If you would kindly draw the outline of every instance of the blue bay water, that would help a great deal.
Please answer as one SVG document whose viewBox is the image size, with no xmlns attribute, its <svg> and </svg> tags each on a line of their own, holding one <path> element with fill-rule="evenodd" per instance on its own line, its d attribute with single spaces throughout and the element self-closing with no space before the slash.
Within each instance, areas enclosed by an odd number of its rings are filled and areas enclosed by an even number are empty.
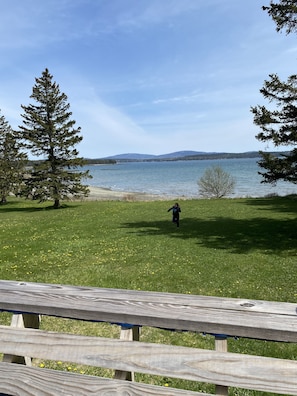
<svg viewBox="0 0 297 396">
<path fill-rule="evenodd" d="M 90 186 L 102 187 L 117 191 L 138 192 L 176 197 L 196 198 L 199 197 L 198 181 L 203 175 L 206 169 L 214 165 L 219 166 L 225 171 L 234 177 L 236 183 L 232 197 L 260 197 L 272 194 L 277 194 L 281 196 L 297 193 L 297 186 L 291 183 L 282 182 L 278 182 L 275 187 L 268 184 L 261 183 L 262 177 L 257 173 L 260 169 L 257 163 L 259 159 L 251 158 L 246 159 L 197 160 L 187 161 L 140 162 L 119 163 L 111 165 L 90 165 L 86 166 L 93 178 L 87 181 Z"/>
</svg>

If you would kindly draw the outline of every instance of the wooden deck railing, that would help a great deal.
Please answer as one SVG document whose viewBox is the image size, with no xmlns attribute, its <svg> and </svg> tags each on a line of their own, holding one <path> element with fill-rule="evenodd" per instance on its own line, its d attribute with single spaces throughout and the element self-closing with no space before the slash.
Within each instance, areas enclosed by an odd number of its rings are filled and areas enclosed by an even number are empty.
<svg viewBox="0 0 297 396">
<path fill-rule="evenodd" d="M 0 326 L 0 351 L 3 355 L 3 360 L 0 364 L 0 395 L 19 396 L 48 396 L 120 395 L 141 396 L 145 395 L 174 396 L 208 394 L 121 380 L 132 379 L 135 372 L 215 384 L 216 394 L 228 395 L 228 386 L 289 395 L 297 395 L 297 361 L 228 352 L 226 335 L 276 341 L 297 343 L 297 304 L 249 300 L 112 289 L 78 287 L 8 281 L 0 281 L 0 311 L 13 313 L 12 326 Z M 88 321 L 116 323 L 123 325 L 120 339 L 84 336 L 39 330 L 39 315 L 46 315 Z M 147 326 L 212 334 L 216 337 L 215 350 L 140 342 L 138 326 Z M 31 358 L 67 362 L 115 370 L 115 378 L 104 378 L 35 367 L 31 364 Z M 126 328 L 124 324 L 133 324 Z"/>
</svg>

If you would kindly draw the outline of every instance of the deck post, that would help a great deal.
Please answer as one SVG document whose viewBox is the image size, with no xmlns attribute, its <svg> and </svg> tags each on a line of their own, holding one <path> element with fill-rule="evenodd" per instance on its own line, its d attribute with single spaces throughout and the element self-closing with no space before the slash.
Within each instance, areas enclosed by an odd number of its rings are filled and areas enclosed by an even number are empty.
<svg viewBox="0 0 297 396">
<path fill-rule="evenodd" d="M 227 352 L 228 350 L 227 340 L 227 336 L 223 334 L 218 334 L 216 335 L 215 336 L 215 350 L 219 352 Z M 215 395 L 225 396 L 228 396 L 228 387 L 226 386 L 220 385 L 216 385 Z"/>
<path fill-rule="evenodd" d="M 21 314 L 13 314 L 12 316 L 11 323 L 10 327 L 23 328 L 31 328 L 38 329 L 40 324 L 40 316 L 36 314 L 30 314 L 25 313 Z M 8 363 L 15 363 L 30 366 L 32 365 L 32 361 L 31 357 L 5 354 L 3 356 L 3 360 L 1 361 Z"/>
<path fill-rule="evenodd" d="M 130 341 L 139 341 L 140 330 L 140 326 L 126 325 L 121 325 L 120 338 L 121 340 Z M 116 370 L 114 376 L 115 379 L 118 379 L 130 381 L 134 382 L 135 378 L 134 377 L 134 372 L 130 372 L 126 371 Z"/>
</svg>

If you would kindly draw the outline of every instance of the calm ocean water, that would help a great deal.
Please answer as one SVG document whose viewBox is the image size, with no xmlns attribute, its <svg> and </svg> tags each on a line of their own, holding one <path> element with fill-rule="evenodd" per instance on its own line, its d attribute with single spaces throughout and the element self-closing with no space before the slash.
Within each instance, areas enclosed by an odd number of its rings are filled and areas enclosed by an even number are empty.
<svg viewBox="0 0 297 396">
<path fill-rule="evenodd" d="M 139 162 L 119 163 L 112 165 L 90 165 L 86 167 L 94 178 L 87 181 L 89 185 L 94 186 L 107 188 L 118 191 L 139 192 L 143 192 L 152 194 L 165 195 L 169 197 L 185 197 L 190 198 L 199 197 L 198 185 L 197 182 L 204 173 L 206 169 L 214 165 L 218 165 L 225 171 L 234 177 L 236 182 L 234 192 L 231 197 L 259 197 L 271 194 L 276 194 L 283 196 L 288 194 L 297 193 L 297 186 L 291 183 L 281 182 L 277 183 L 276 187 L 261 183 L 262 177 L 257 173 L 260 169 L 257 163 L 258 159 L 233 159 L 211 160 L 175 161 L 153 162 Z"/>
</svg>

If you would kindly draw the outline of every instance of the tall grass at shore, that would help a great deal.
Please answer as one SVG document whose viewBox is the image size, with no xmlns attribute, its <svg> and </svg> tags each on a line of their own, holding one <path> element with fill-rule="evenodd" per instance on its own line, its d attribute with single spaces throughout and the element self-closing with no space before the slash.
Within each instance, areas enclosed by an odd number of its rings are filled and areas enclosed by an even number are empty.
<svg viewBox="0 0 297 396">
<path fill-rule="evenodd" d="M 251 199 L 190 200 L 181 201 L 181 219 L 179 229 L 171 221 L 171 214 L 166 211 L 173 203 L 168 201 L 137 202 L 117 201 L 105 201 L 71 202 L 57 210 L 51 209 L 48 203 L 41 204 L 11 198 L 8 204 L 0 207 L 1 219 L 1 250 L 0 263 L 1 279 L 156 291 L 282 301 L 297 302 L 297 237 L 296 228 L 297 199 L 292 196 Z M 254 350 L 270 356 L 295 357 L 297 351 L 296 346 L 261 342 L 248 340 L 230 340 L 229 350 L 250 353 Z M 141 339 L 158 342 L 171 342 L 189 345 L 199 345 L 212 343 L 207 337 L 145 329 Z M 105 331 L 118 337 L 118 329 L 96 324 L 77 324 L 45 317 L 42 324 L 46 329 L 63 328 L 67 331 L 101 334 Z M 170 385 L 182 387 L 178 381 L 161 378 L 156 381 L 161 385 L 171 381 Z M 194 383 L 189 389 L 197 389 Z M 0 321 L 7 320 L 4 314 Z"/>
</svg>

